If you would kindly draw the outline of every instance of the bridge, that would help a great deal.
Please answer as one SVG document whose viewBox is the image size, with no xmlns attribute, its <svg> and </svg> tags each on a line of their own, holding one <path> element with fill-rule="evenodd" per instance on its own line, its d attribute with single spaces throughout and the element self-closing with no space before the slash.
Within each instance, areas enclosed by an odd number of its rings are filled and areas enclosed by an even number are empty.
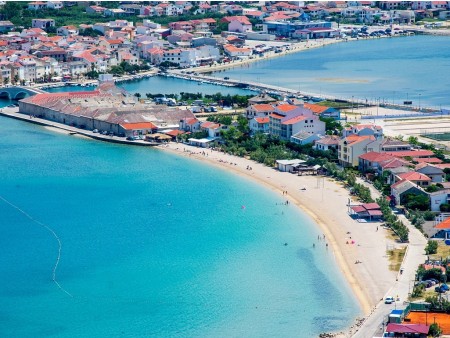
<svg viewBox="0 0 450 338">
<path fill-rule="evenodd" d="M 27 87 L 23 86 L 12 86 L 10 87 L 6 87 L 0 88 L 0 98 L 6 98 L 12 100 L 19 100 L 24 98 L 28 96 L 31 96 L 42 93 L 48 93 L 38 88 Z"/>
</svg>

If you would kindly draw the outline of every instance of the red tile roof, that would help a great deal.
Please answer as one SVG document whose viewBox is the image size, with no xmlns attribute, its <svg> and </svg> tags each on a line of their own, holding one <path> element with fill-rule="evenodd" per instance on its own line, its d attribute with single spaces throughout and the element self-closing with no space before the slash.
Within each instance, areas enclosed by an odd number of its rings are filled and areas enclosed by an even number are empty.
<svg viewBox="0 0 450 338">
<path fill-rule="evenodd" d="M 275 113 L 273 113 L 269 116 L 276 119 L 283 119 L 285 116 Z"/>
<path fill-rule="evenodd" d="M 322 113 L 328 109 L 329 109 L 329 107 L 320 105 L 307 103 L 305 101 L 304 106 L 304 107 L 312 111 L 313 113 L 318 114 Z"/>
<path fill-rule="evenodd" d="M 448 218 L 446 219 L 440 223 L 435 226 L 434 228 L 437 229 L 450 229 L 450 218 Z"/>
<path fill-rule="evenodd" d="M 157 128 L 153 123 L 149 122 L 141 122 L 137 123 L 126 123 L 120 124 L 124 130 L 133 130 L 152 129 L 157 129 Z"/>
<path fill-rule="evenodd" d="M 434 155 L 435 154 L 431 151 L 427 150 L 412 150 L 408 151 L 404 151 L 386 152 L 386 153 L 396 157 L 429 157 Z"/>
<path fill-rule="evenodd" d="M 259 118 L 255 118 L 255 119 L 258 123 L 263 124 L 269 123 L 269 117 L 261 117 Z"/>
<path fill-rule="evenodd" d="M 408 173 L 403 173 L 398 175 L 398 176 L 401 180 L 416 181 L 431 181 L 431 178 L 430 178 L 426 175 L 416 172 L 406 172 Z"/>
<path fill-rule="evenodd" d="M 413 161 L 421 163 L 430 163 L 439 164 L 443 162 L 443 161 L 438 158 L 434 157 L 428 158 L 421 158 L 415 157 L 414 156 Z"/>
<path fill-rule="evenodd" d="M 297 116 L 287 120 L 281 123 L 284 125 L 294 124 L 304 120 L 307 118 L 305 116 L 299 115 L 301 116 Z"/>
<path fill-rule="evenodd" d="M 427 335 L 430 327 L 428 325 L 420 324 L 401 324 L 389 323 L 386 328 L 386 332 L 391 333 L 406 333 L 419 334 L 423 334 Z"/>
<path fill-rule="evenodd" d="M 288 112 L 294 110 L 298 108 L 297 106 L 288 104 L 280 104 L 282 105 L 278 105 L 276 108 L 280 111 L 284 112 Z"/>
<path fill-rule="evenodd" d="M 268 104 L 256 104 L 251 106 L 254 110 L 261 111 L 273 111 L 274 109 L 272 105 Z"/>
<path fill-rule="evenodd" d="M 394 157 L 390 155 L 385 153 L 373 152 L 369 152 L 359 156 L 359 158 L 367 161 L 374 162 L 378 162 L 394 159 Z"/>
</svg>

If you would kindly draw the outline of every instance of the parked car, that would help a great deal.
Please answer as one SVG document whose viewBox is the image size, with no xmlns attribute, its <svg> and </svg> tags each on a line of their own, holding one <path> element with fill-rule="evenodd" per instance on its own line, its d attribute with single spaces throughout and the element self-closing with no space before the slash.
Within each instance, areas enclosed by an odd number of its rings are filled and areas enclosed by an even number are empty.
<svg viewBox="0 0 450 338">
<path fill-rule="evenodd" d="M 446 284 L 442 284 L 440 287 L 445 290 L 448 291 L 450 290 L 449 286 Z"/>
<path fill-rule="evenodd" d="M 441 287 L 443 286 L 439 286 L 435 287 L 435 292 L 442 293 L 446 293 L 444 292 L 448 291 L 443 288 Z"/>
<path fill-rule="evenodd" d="M 102 131 L 101 134 L 103 135 L 107 135 L 108 133 L 108 131 Z"/>
<path fill-rule="evenodd" d="M 385 304 L 391 304 L 395 302 L 394 298 L 391 296 L 389 296 L 385 298 Z"/>
<path fill-rule="evenodd" d="M 94 129 L 93 132 L 94 133 L 98 133 L 100 131 L 98 129 Z"/>
</svg>

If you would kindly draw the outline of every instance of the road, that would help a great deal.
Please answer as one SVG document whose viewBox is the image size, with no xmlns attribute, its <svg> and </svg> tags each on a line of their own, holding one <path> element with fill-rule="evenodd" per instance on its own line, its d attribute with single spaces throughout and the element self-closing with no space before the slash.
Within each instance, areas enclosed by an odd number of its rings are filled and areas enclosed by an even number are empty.
<svg viewBox="0 0 450 338">
<path fill-rule="evenodd" d="M 400 219 L 409 229 L 409 241 L 404 259 L 401 266 L 403 273 L 398 274 L 396 283 L 386 292 L 386 296 L 398 297 L 401 300 L 389 305 L 384 303 L 384 301 L 380 301 L 373 312 L 369 316 L 356 333 L 351 337 L 356 338 L 382 337 L 382 335 L 388 314 L 394 309 L 404 309 L 406 305 L 404 303 L 408 298 L 408 294 L 412 291 L 413 283 L 418 265 L 424 262 L 426 256 L 424 252 L 427 241 L 423 234 L 418 230 L 408 221 L 404 215 L 398 215 Z M 380 193 L 370 184 L 358 178 L 358 183 L 363 184 L 371 190 L 372 197 L 376 198 L 380 197 Z"/>
</svg>

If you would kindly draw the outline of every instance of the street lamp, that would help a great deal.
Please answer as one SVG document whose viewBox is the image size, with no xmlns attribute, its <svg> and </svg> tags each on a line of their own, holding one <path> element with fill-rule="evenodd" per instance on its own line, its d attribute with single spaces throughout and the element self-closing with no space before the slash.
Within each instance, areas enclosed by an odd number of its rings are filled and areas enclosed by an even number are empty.
<svg viewBox="0 0 450 338">
<path fill-rule="evenodd" d="M 419 112 L 421 109 L 421 95 L 419 92 Z"/>
<path fill-rule="evenodd" d="M 354 96 L 352 96 L 352 103 L 351 101 L 352 107 L 351 105 L 352 112 L 352 116 L 353 114 L 353 106 Z"/>
</svg>

